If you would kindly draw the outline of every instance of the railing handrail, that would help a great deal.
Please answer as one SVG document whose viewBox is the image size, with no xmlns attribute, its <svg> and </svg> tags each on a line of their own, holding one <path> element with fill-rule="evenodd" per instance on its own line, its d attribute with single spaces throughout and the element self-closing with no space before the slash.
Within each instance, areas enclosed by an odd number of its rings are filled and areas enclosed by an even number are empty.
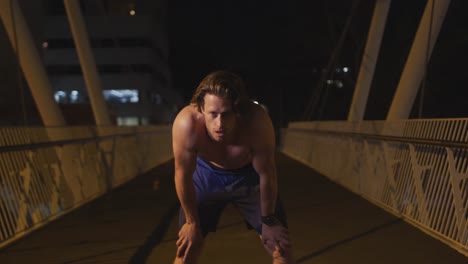
<svg viewBox="0 0 468 264">
<path fill-rule="evenodd" d="M 69 145 L 72 144 L 79 144 L 105 140 L 123 137 L 129 137 L 137 135 L 148 134 L 154 134 L 163 133 L 166 131 L 157 130 L 152 131 L 139 131 L 131 133 L 116 134 L 103 136 L 96 136 L 77 139 L 72 139 L 62 140 L 43 142 L 23 144 L 7 146 L 0 146 L 0 153 L 16 151 L 20 151 L 37 149 L 49 147 Z"/>
<path fill-rule="evenodd" d="M 331 135 L 339 135 L 344 136 L 359 137 L 369 139 L 397 142 L 406 143 L 421 144 L 453 148 L 468 148 L 468 143 L 455 141 L 445 140 L 424 139 L 411 137 L 403 137 L 383 135 L 362 133 L 350 132 L 342 132 L 326 130 L 309 129 L 301 128 L 288 128 L 289 131 L 295 131 L 311 133 L 317 133 Z"/>
</svg>

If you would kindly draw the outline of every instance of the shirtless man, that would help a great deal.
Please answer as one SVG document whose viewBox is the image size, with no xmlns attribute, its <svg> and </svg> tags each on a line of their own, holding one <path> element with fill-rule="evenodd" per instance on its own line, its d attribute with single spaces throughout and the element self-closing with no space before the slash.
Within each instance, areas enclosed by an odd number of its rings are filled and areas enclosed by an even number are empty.
<svg viewBox="0 0 468 264">
<path fill-rule="evenodd" d="M 216 71 L 205 77 L 198 86 L 189 105 L 180 111 L 173 124 L 173 149 L 175 161 L 175 184 L 178 197 L 181 203 L 179 222 L 179 236 L 175 263 L 195 264 L 201 252 L 204 239 L 209 232 L 215 231 L 219 217 L 226 204 L 230 203 L 237 207 L 248 224 L 258 232 L 268 253 L 272 256 L 274 264 L 287 263 L 294 263 L 286 222 L 285 214 L 277 195 L 277 179 L 275 163 L 275 137 L 270 118 L 264 109 L 248 99 L 242 80 L 235 74 L 224 71 Z"/>
</svg>

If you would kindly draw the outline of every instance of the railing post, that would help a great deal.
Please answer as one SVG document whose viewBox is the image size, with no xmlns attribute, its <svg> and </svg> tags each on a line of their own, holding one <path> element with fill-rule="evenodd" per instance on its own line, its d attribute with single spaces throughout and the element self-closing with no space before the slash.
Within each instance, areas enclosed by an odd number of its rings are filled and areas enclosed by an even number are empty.
<svg viewBox="0 0 468 264">
<path fill-rule="evenodd" d="M 111 125 L 110 118 L 102 92 L 102 87 L 90 45 L 86 28 L 80 8 L 78 0 L 64 0 L 66 10 L 77 53 L 81 66 L 92 108 L 95 119 L 96 125 L 99 126 Z"/>
</svg>

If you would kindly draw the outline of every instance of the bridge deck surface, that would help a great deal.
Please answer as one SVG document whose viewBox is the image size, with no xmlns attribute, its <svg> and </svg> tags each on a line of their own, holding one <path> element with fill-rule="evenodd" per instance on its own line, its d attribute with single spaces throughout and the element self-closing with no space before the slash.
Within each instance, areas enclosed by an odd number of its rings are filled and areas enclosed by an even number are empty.
<svg viewBox="0 0 468 264">
<path fill-rule="evenodd" d="M 298 263 L 316 264 L 391 264 L 468 263 L 468 258 L 439 241 L 334 183 L 306 166 L 279 153 L 277 159 L 280 193 L 287 210 L 295 257 Z M 171 264 L 176 248 L 178 204 L 173 182 L 173 163 L 168 162 L 133 180 L 127 184 L 47 225 L 0 251 L 0 263 L 158 263 Z M 222 215 L 217 232 L 207 236 L 204 250 L 199 263 L 204 264 L 253 264 L 272 263 L 264 251 L 255 232 L 247 229 L 234 207 L 228 207 Z"/>
</svg>

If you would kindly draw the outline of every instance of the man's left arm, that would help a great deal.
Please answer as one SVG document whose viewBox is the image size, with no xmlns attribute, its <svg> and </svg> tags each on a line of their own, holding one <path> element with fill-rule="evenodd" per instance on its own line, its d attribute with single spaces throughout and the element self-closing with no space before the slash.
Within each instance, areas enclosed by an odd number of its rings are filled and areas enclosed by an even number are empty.
<svg viewBox="0 0 468 264">
<path fill-rule="evenodd" d="M 253 165 L 260 177 L 261 212 L 263 217 L 275 214 L 275 206 L 276 202 L 278 185 L 277 184 L 277 178 L 275 162 L 275 139 L 274 130 L 270 118 L 264 109 L 258 109 L 256 114 L 253 126 L 252 153 Z"/>
<path fill-rule="evenodd" d="M 275 135 L 271 120 L 265 110 L 259 109 L 255 115 L 255 119 L 253 123 L 253 138 L 252 149 L 253 165 L 260 178 L 260 188 L 261 210 L 262 216 L 271 216 L 275 217 L 275 211 L 278 187 L 275 160 Z M 275 249 L 274 247 L 277 245 L 284 249 L 290 246 L 289 236 L 287 230 L 279 220 L 273 225 L 262 224 L 262 239 L 272 253 Z"/>
</svg>

